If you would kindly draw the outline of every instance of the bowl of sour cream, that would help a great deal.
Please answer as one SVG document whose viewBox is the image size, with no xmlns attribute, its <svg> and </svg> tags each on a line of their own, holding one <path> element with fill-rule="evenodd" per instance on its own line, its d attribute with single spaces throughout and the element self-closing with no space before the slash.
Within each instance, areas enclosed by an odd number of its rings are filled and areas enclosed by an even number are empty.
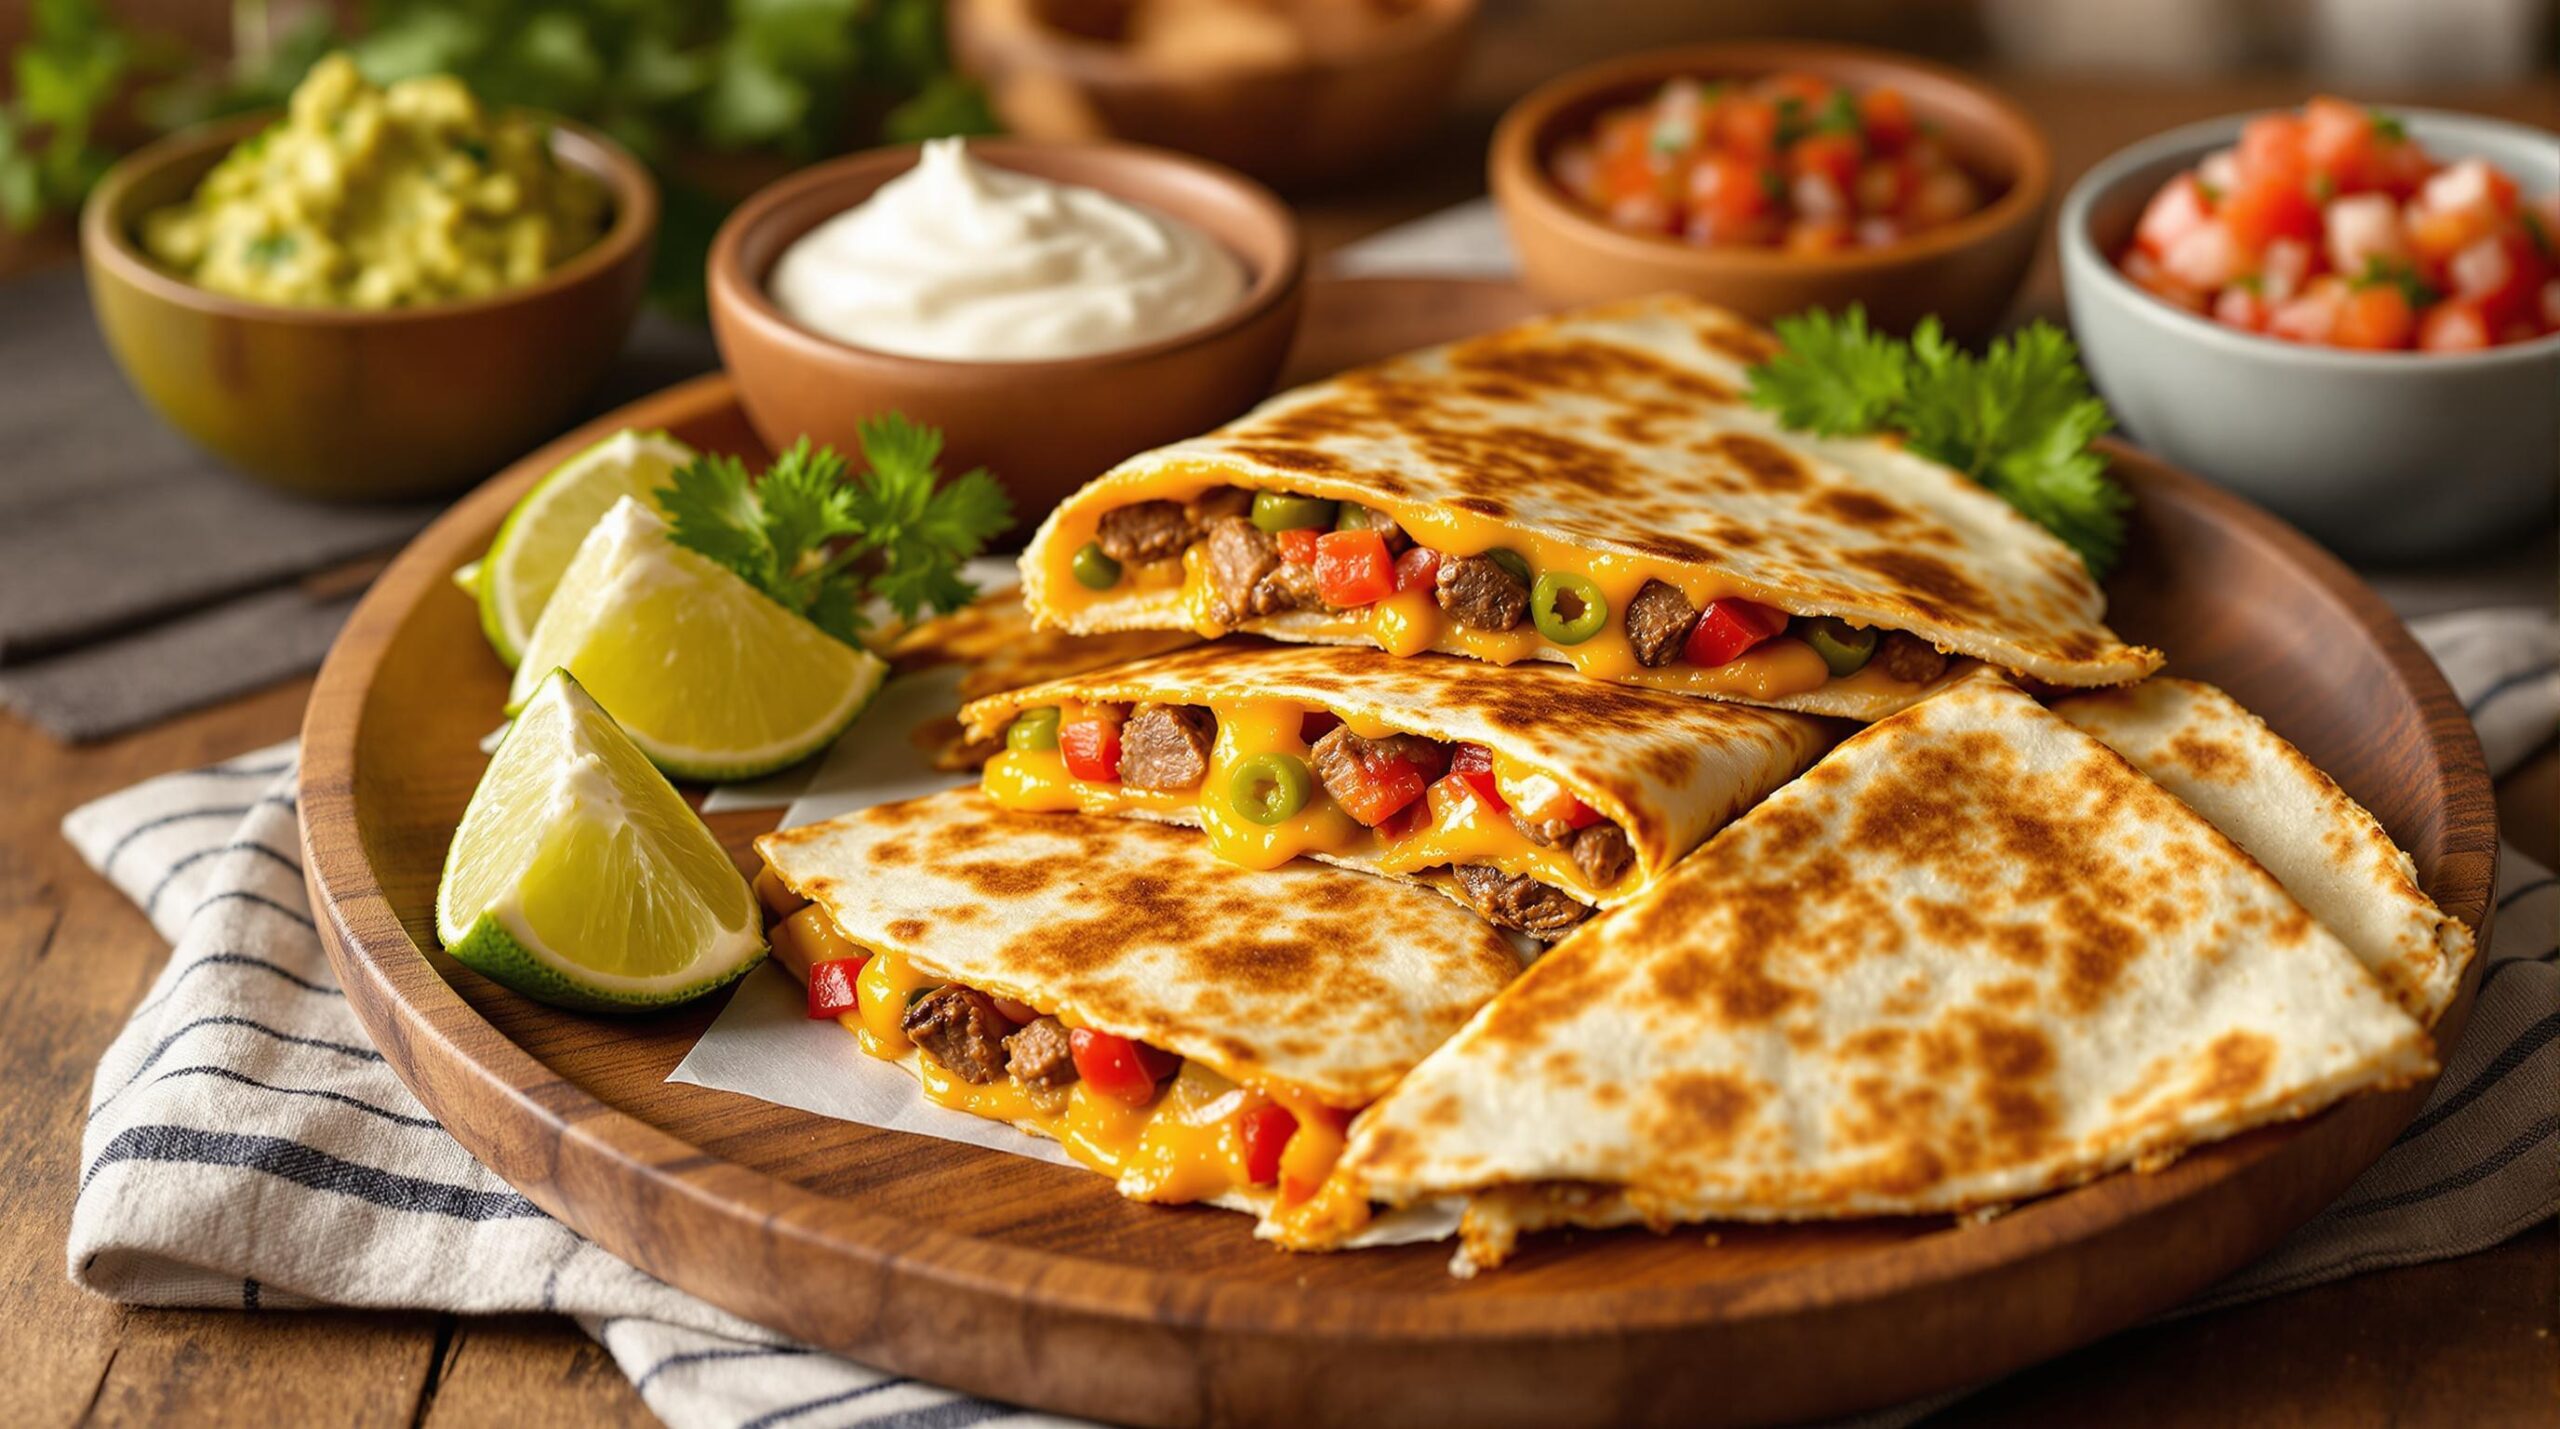
<svg viewBox="0 0 2560 1429">
<path fill-rule="evenodd" d="M 724 224 L 709 255 L 708 288 L 714 333 L 751 425 L 776 450 L 802 437 L 853 451 L 861 420 L 891 409 L 944 431 L 946 472 L 984 465 L 1010 490 L 1023 531 L 1072 490 L 1126 456 L 1218 425 L 1264 396 L 1287 353 L 1299 312 L 1302 253 L 1293 218 L 1273 195 L 1249 179 L 1198 159 L 1133 145 L 947 140 L 851 155 L 792 175 L 750 198 Z"/>
</svg>

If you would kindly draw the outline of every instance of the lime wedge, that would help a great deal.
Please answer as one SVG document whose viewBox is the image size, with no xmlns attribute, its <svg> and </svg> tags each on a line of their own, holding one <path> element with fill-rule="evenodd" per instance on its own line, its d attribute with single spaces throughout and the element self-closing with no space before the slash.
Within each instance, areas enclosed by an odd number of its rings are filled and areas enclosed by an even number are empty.
<svg viewBox="0 0 2560 1429">
<path fill-rule="evenodd" d="M 511 666 L 517 664 L 529 634 L 588 529 L 625 495 L 653 502 L 652 490 L 667 483 L 673 470 L 693 460 L 696 452 L 662 432 L 624 430 L 576 454 L 545 475 L 512 509 L 477 568 L 476 589 L 483 631 L 500 658 Z"/>
<path fill-rule="evenodd" d="M 661 517 L 627 496 L 597 521 L 571 560 L 526 647 L 509 694 L 510 713 L 531 699 L 543 675 L 555 666 L 568 669 L 658 767 L 676 777 L 721 781 L 751 778 L 787 766 L 827 746 L 853 721 L 879 687 L 887 667 L 877 655 L 839 642 L 714 561 L 674 544 Z"/>
<path fill-rule="evenodd" d="M 553 671 L 522 710 L 482 777 L 450 846 L 436 901 L 437 936 L 457 961 L 529 997 L 555 1005 L 594 1010 L 638 1010 L 673 1005 L 722 987 L 766 955 L 751 889 L 708 829 L 602 708 L 566 672 Z"/>
</svg>

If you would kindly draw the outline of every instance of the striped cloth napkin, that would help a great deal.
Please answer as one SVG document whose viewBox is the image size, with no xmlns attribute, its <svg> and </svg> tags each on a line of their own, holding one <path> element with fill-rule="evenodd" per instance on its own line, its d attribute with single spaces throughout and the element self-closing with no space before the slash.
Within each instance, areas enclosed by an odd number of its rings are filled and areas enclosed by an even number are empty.
<svg viewBox="0 0 2560 1429">
<path fill-rule="evenodd" d="M 93 1091 L 67 1260 L 77 1283 L 124 1303 L 259 1310 L 320 1305 L 571 1314 L 609 1350 L 651 1409 L 673 1426 L 933 1425 L 1058 1421 L 896 1377 L 783 1339 L 644 1275 L 560 1225 L 471 1158 L 410 1095 L 366 1040 L 320 948 L 302 886 L 291 746 L 282 745 L 217 766 L 157 779 L 74 811 L 64 830 L 90 863 L 133 897 L 175 946 L 166 968 L 102 1060 Z M 2264 1259 L 2174 1313 L 2183 1314 L 2376 1269 L 2461 1255 L 2496 1244 L 2560 1209 L 2560 1119 L 2549 1090 L 2560 1083 L 2560 882 L 2510 850 L 2500 865 L 2500 910 L 2469 1029 L 2425 1112 L 2341 1200 Z M 2420 633 L 2464 696 L 2497 772 L 2513 767 L 2560 725 L 2560 626 L 2542 612 L 2491 610 L 2421 621 Z M 1943 1397 L 1860 1421 L 1904 1424 L 1946 1401 Z"/>
</svg>

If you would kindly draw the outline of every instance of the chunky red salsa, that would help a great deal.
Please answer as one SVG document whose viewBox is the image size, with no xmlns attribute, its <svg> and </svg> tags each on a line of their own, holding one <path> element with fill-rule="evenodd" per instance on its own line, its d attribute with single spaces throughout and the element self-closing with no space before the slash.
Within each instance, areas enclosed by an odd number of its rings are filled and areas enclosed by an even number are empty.
<svg viewBox="0 0 2560 1429">
<path fill-rule="evenodd" d="M 2440 163 L 2389 114 L 2324 95 L 2295 112 L 2249 120 L 2237 145 L 2214 152 L 2154 194 L 2118 264 L 2129 279 L 2169 302 L 2237 328 L 2295 342 L 2368 350 L 2463 351 L 2534 339 L 2560 330 L 2560 193 L 2525 197 L 2512 177 L 2478 157 Z"/>
<path fill-rule="evenodd" d="M 1559 147 L 1550 163 L 1553 177 L 1568 193 L 1622 229 L 1681 238 L 1700 246 L 1774 247 L 1805 254 L 1890 245 L 1914 233 L 1948 224 L 1982 207 L 1982 187 L 1956 163 L 1927 123 L 1915 117 L 1906 95 L 1885 85 L 1858 92 L 1809 74 L 1785 73 L 1751 81 L 1670 80 L 1648 102 L 1604 111 L 1586 136 Z"/>
</svg>

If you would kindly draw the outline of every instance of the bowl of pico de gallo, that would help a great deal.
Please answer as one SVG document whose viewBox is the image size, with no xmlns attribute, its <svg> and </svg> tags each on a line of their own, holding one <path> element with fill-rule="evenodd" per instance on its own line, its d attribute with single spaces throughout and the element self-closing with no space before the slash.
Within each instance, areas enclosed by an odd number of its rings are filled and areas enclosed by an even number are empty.
<svg viewBox="0 0 2560 1429">
<path fill-rule="evenodd" d="M 2343 553 L 2374 560 L 2435 558 L 2548 527 L 2560 486 L 2560 141 L 2532 127 L 2446 112 L 2372 106 L 2321 96 L 2299 109 L 2203 121 L 2128 148 L 2098 165 L 2065 196 L 2058 234 L 2069 314 L 2095 384 L 2134 439 L 2271 507 Z"/>
</svg>

